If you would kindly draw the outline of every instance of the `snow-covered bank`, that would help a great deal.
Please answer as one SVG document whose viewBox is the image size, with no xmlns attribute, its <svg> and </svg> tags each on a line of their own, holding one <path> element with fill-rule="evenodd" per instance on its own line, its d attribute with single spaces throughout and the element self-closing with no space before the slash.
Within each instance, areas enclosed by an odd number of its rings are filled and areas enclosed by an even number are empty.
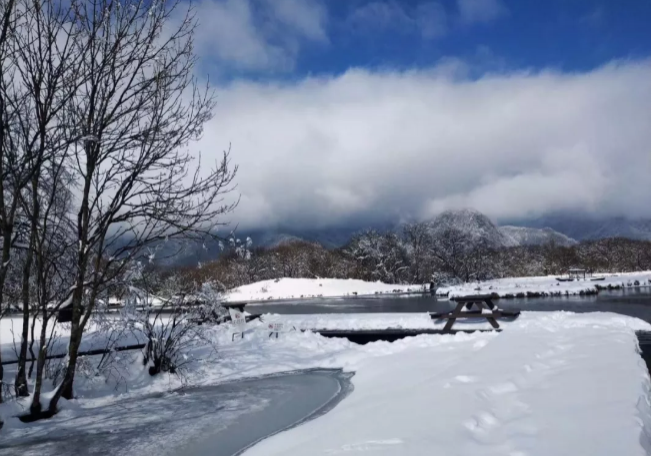
<svg viewBox="0 0 652 456">
<path fill-rule="evenodd" d="M 257 282 L 239 287 L 225 293 L 223 302 L 261 302 L 277 300 L 299 300 L 303 299 L 393 295 L 428 292 L 428 285 L 400 285 L 349 279 L 335 279 L 284 278 Z M 621 288 L 637 286 L 649 287 L 652 276 L 650 271 L 628 273 L 608 274 L 593 274 L 597 277 L 606 277 L 600 281 L 583 280 L 568 282 L 558 282 L 555 276 L 523 277 L 498 279 L 437 288 L 437 294 L 451 297 L 475 294 L 493 294 L 502 298 L 571 295 L 596 293 L 597 287 L 610 288 Z"/>
<path fill-rule="evenodd" d="M 289 326 L 293 326 L 299 330 L 367 330 L 400 329 L 416 330 L 421 329 L 443 329 L 446 320 L 432 320 L 428 313 L 361 313 L 339 314 L 293 314 L 289 315 L 269 314 L 264 314 L 262 318 L 264 322 L 282 322 Z M 650 331 L 651 325 L 640 319 L 608 312 L 577 313 L 571 312 L 541 312 L 523 311 L 517 319 L 501 319 L 499 323 L 501 328 L 506 331 L 517 329 L 535 328 L 542 329 L 548 327 L 552 329 L 561 327 L 571 330 L 576 327 L 591 326 L 595 327 L 618 328 L 632 331 Z M 455 322 L 454 329 L 493 329 L 485 318 L 477 319 L 473 318 L 466 320 L 460 319 Z"/>
<path fill-rule="evenodd" d="M 257 282 L 236 288 L 225 293 L 224 302 L 246 302 L 327 297 L 338 297 L 393 294 L 416 293 L 424 292 L 424 287 L 420 285 L 395 285 L 378 282 L 367 282 L 362 280 L 348 279 L 333 279 L 284 278 Z"/>
<path fill-rule="evenodd" d="M 377 343 L 343 351 L 339 358 L 348 368 L 356 370 L 353 393 L 328 414 L 292 430 L 273 436 L 246 452 L 246 456 L 337 455 L 363 452 L 392 455 L 561 455 L 650 455 L 650 384 L 645 365 L 636 352 L 635 339 L 630 330 L 619 324 L 611 328 L 606 317 L 599 327 L 579 318 L 558 320 L 555 326 L 528 325 L 501 333 L 446 336 L 422 336 L 392 343 Z"/>
<path fill-rule="evenodd" d="M 336 454 L 366 450 L 386 454 L 424 455 L 429 454 L 515 454 L 542 455 L 559 454 L 626 455 L 650 454 L 639 442 L 649 441 L 650 419 L 650 386 L 646 366 L 638 353 L 634 330 L 650 330 L 650 325 L 638 319 L 609 313 L 576 314 L 567 312 L 524 312 L 516 321 L 503 324 L 504 332 L 411 337 L 393 343 L 377 342 L 360 346 L 343 339 L 328 339 L 310 332 L 283 332 L 278 340 L 268 338 L 267 324 L 274 319 L 299 326 L 328 328 L 435 327 L 425 314 L 410 314 L 265 316 L 265 322 L 250 322 L 244 340 L 231 341 L 232 328 L 226 324 L 211 329 L 210 337 L 219 344 L 219 358 L 193 364 L 188 379 L 191 385 L 209 385 L 260 375 L 310 368 L 340 368 L 353 373 L 354 392 L 332 411 L 314 421 L 268 439 L 250 450 L 249 455 Z M 0 405 L 0 412 L 7 421 L 0 434 L 4 443 L 31 436 L 47 436 L 50 428 L 81 413 L 119 401 L 180 386 L 178 377 L 171 375 L 148 377 L 137 354 L 124 353 L 129 368 L 121 371 L 121 378 L 78 378 L 75 389 L 78 399 L 63 403 L 64 410 L 51 420 L 29 425 L 9 417 L 19 412 L 20 406 Z M 7 366 L 6 378 L 12 379 L 12 366 Z M 191 355 L 205 355 L 199 347 Z M 96 423 L 98 433 L 103 431 L 102 423 Z"/>
<path fill-rule="evenodd" d="M 597 292 L 597 287 L 610 288 L 624 288 L 638 286 L 649 287 L 652 276 L 651 271 L 643 271 L 639 272 L 610 274 L 595 273 L 594 277 L 606 277 L 600 281 L 582 280 L 567 282 L 560 282 L 556 280 L 556 276 L 541 276 L 497 279 L 483 282 L 475 282 L 446 287 L 437 288 L 437 294 L 451 297 L 478 294 L 493 294 L 501 298 L 520 297 L 530 297 L 568 295 L 588 294 Z"/>
</svg>

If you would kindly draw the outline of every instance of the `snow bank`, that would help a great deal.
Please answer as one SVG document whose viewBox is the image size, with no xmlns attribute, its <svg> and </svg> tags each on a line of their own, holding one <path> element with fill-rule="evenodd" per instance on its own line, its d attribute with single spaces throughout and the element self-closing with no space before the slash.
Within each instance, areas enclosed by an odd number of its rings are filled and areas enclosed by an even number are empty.
<svg viewBox="0 0 652 456">
<path fill-rule="evenodd" d="M 338 314 L 292 314 L 288 315 L 270 314 L 263 314 L 262 318 L 264 322 L 283 322 L 298 329 L 311 330 L 371 330 L 394 329 L 442 329 L 447 320 L 431 320 L 429 313 L 423 313 L 360 313 Z M 650 332 L 650 324 L 638 318 L 607 312 L 579 313 L 558 311 L 551 312 L 523 311 L 517 319 L 503 319 L 499 320 L 500 327 L 505 330 L 532 328 L 543 329 L 549 328 L 554 329 L 561 327 L 568 329 L 587 327 L 621 328 L 632 331 L 641 330 Z M 458 319 L 454 325 L 454 329 L 493 329 L 485 318 Z"/>
<path fill-rule="evenodd" d="M 335 330 L 364 330 L 387 329 L 433 329 L 433 323 L 428 313 L 348 313 L 346 314 L 290 314 L 286 315 L 272 314 L 264 314 L 262 318 L 264 322 L 283 322 L 289 326 L 293 326 L 298 329 Z"/>
<path fill-rule="evenodd" d="M 296 300 L 322 297 L 326 298 L 419 293 L 427 291 L 425 285 L 396 285 L 350 279 L 302 279 L 284 278 L 280 279 L 262 281 L 242 286 L 229 291 L 224 296 L 224 302 L 261 302 L 273 300 Z M 596 287 L 622 287 L 639 286 L 650 286 L 651 274 L 649 270 L 643 272 L 612 274 L 595 274 L 595 276 L 605 276 L 605 281 L 587 281 L 558 282 L 555 276 L 528 277 L 499 279 L 438 288 L 437 294 L 451 297 L 474 294 L 493 293 L 501 297 L 545 296 L 592 293 L 596 291 Z"/>
<path fill-rule="evenodd" d="M 225 302 L 245 302 L 291 299 L 326 297 L 338 297 L 372 295 L 408 293 L 414 293 L 423 292 L 424 288 L 422 285 L 393 285 L 380 282 L 369 282 L 352 279 L 331 279 L 284 278 L 257 282 L 239 287 L 227 292 L 224 298 Z"/>
<path fill-rule="evenodd" d="M 265 322 L 248 322 L 245 338 L 231 342 L 232 326 L 219 325 L 206 334 L 218 344 L 220 357 L 193 363 L 187 379 L 191 385 L 209 385 L 255 376 L 311 368 L 339 368 L 356 373 L 352 380 L 355 390 L 333 410 L 315 420 L 265 440 L 248 451 L 249 456 L 349 454 L 359 452 L 414 455 L 551 455 L 555 454 L 632 455 L 649 454 L 650 420 L 650 385 L 646 367 L 637 350 L 636 329 L 650 329 L 650 325 L 638 319 L 609 313 L 527 312 L 511 323 L 501 322 L 504 332 L 411 337 L 393 343 L 377 342 L 360 346 L 343 339 L 328 339 L 311 332 L 290 331 L 270 340 L 266 327 L 273 318 L 302 327 L 320 326 L 335 329 L 398 327 L 435 327 L 426 314 L 264 315 Z M 179 378 L 170 374 L 149 378 L 136 355 L 124 354 L 133 358 L 116 386 L 115 379 L 85 379 L 79 376 L 74 389 L 78 399 L 62 403 L 66 409 L 49 422 L 69 419 L 79 408 L 88 409 L 180 386 Z M 40 428 L 9 418 L 0 436 L 6 443 L 36 431 L 47 435 L 47 424 Z M 188 355 L 203 358 L 209 349 L 198 348 Z M 3 403 L 0 412 L 7 419 L 11 407 Z M 13 366 L 6 366 L 6 378 L 13 379 Z"/>
<path fill-rule="evenodd" d="M 438 288 L 437 294 L 451 297 L 478 294 L 494 294 L 500 297 L 528 297 L 528 293 L 536 296 L 573 295 L 596 292 L 596 286 L 606 288 L 610 287 L 622 288 L 636 286 L 644 286 L 649 287 L 652 276 L 650 271 L 628 273 L 608 274 L 594 273 L 595 277 L 603 276 L 606 280 L 600 281 L 583 280 L 568 282 L 560 282 L 556 280 L 556 276 L 545 276 L 499 279 L 481 282 L 475 282 L 454 286 Z"/>
<path fill-rule="evenodd" d="M 422 336 L 390 344 L 376 343 L 345 351 L 339 358 L 356 371 L 353 393 L 328 414 L 294 429 L 273 436 L 245 452 L 245 456 L 339 455 L 366 453 L 394 455 L 516 455 L 543 456 L 569 454 L 586 455 L 649 455 L 650 407 L 650 383 L 645 366 L 635 349 L 635 337 L 628 329 L 586 326 L 568 331 L 563 319 L 553 330 L 524 328 L 502 333 L 447 336 Z"/>
</svg>

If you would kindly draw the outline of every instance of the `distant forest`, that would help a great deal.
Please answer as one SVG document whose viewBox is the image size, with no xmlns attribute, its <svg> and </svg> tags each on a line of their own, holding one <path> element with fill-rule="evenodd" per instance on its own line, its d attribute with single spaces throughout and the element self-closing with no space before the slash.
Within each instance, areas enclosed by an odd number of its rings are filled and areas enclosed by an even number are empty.
<svg viewBox="0 0 652 456">
<path fill-rule="evenodd" d="M 304 241 L 293 241 L 269 248 L 254 248 L 249 240 L 244 243 L 232 239 L 219 259 L 196 266 L 160 270 L 162 275 L 176 274 L 189 288 L 205 283 L 213 283 L 221 289 L 227 289 L 258 281 L 281 278 L 348 278 L 389 283 L 426 283 L 433 281 L 438 284 L 484 280 L 494 278 L 562 274 L 570 268 L 578 267 L 597 272 L 623 272 L 650 269 L 650 241 L 615 238 L 587 241 L 569 246 L 558 245 L 553 241 L 541 245 L 497 246 L 486 240 L 454 228 L 432 231 L 427 224 L 413 224 L 404 227 L 402 233 L 369 230 L 355 235 L 346 246 L 336 249 L 327 249 L 318 244 Z"/>
</svg>

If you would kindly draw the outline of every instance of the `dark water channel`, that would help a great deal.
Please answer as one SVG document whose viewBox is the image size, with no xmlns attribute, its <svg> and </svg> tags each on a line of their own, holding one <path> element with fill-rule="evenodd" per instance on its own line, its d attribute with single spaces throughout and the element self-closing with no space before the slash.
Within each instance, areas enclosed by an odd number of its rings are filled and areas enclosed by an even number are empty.
<svg viewBox="0 0 652 456">
<path fill-rule="evenodd" d="M 252 313 L 306 314 L 323 313 L 359 313 L 428 312 L 441 312 L 453 309 L 454 304 L 446 298 L 438 298 L 428 295 L 417 296 L 397 296 L 330 298 L 313 299 L 309 301 L 289 301 L 246 305 L 245 309 Z M 612 312 L 639 318 L 647 322 L 651 322 L 651 296 L 649 287 L 636 287 L 622 290 L 602 291 L 598 295 L 558 297 L 501 299 L 494 301 L 503 309 L 518 309 L 526 311 L 555 311 L 590 312 Z"/>
<path fill-rule="evenodd" d="M 329 411 L 352 390 L 350 375 L 337 370 L 311 370 L 280 375 L 249 379 L 208 387 L 189 388 L 181 392 L 158 394 L 98 407 L 77 410 L 72 418 L 66 418 L 64 413 L 51 420 L 29 424 L 29 428 L 5 430 L 0 435 L 0 455 L 43 456 L 117 455 L 230 456 L 239 454 L 262 439 L 305 422 Z"/>
</svg>

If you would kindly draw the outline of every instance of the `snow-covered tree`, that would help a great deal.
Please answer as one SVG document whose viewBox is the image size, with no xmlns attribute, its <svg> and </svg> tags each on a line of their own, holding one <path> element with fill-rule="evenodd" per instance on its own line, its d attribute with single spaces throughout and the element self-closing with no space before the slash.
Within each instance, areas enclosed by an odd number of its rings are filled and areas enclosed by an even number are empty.
<svg viewBox="0 0 652 456">
<path fill-rule="evenodd" d="M 424 283 L 430 280 L 433 273 L 433 264 L 431 252 L 432 236 L 428 224 L 423 222 L 406 224 L 403 229 L 403 234 L 406 250 L 409 260 L 410 266 L 411 282 L 416 283 Z"/>
<path fill-rule="evenodd" d="M 484 280 L 493 276 L 492 250 L 482 238 L 476 238 L 456 228 L 446 228 L 440 230 L 435 234 L 431 247 L 431 252 L 436 261 L 435 267 L 437 271 L 443 272 L 453 278 L 467 282 L 471 280 Z"/>
<path fill-rule="evenodd" d="M 392 232 L 380 233 L 374 230 L 367 230 L 355 236 L 349 244 L 347 250 L 352 258 L 356 261 L 360 268 L 360 275 L 367 280 L 378 280 L 388 283 L 401 283 L 408 280 L 409 268 L 406 248 L 397 234 Z"/>
</svg>

